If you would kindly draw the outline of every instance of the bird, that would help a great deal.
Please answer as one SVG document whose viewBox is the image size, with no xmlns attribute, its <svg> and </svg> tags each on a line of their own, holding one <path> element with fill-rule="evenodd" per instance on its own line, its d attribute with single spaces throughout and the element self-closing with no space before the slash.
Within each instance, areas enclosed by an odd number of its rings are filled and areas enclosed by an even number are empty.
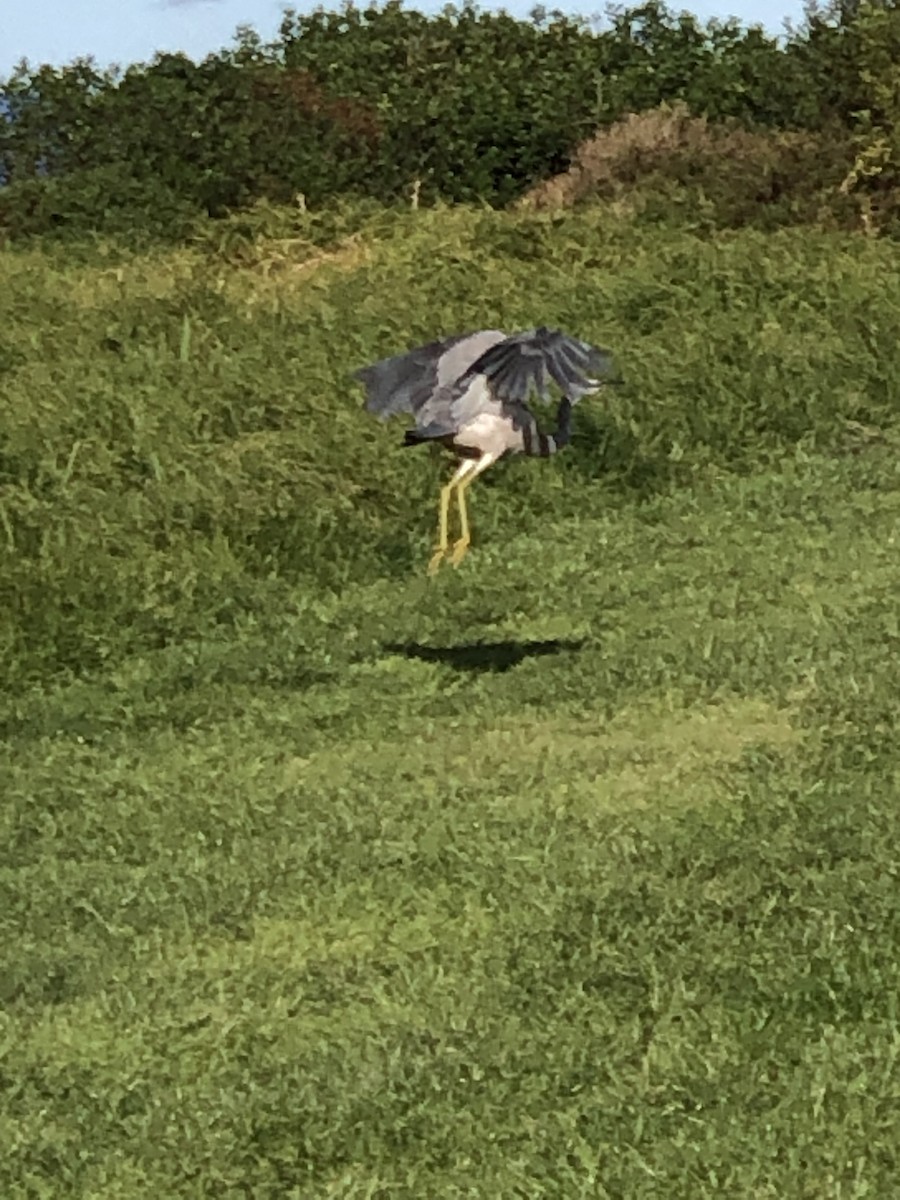
<svg viewBox="0 0 900 1200">
<path fill-rule="evenodd" d="M 404 446 L 438 443 L 456 455 L 456 469 L 440 494 L 438 540 L 426 570 L 432 576 L 446 558 L 456 567 L 467 553 L 471 540 L 465 492 L 475 479 L 498 460 L 515 453 L 548 458 L 570 441 L 572 408 L 583 396 L 597 392 L 603 384 L 621 382 L 611 377 L 615 365 L 610 351 L 543 326 L 511 334 L 493 328 L 446 337 L 354 370 L 353 376 L 366 390 L 365 408 L 382 420 L 401 414 L 412 414 L 416 424 L 405 431 Z M 546 402 L 551 379 L 561 391 L 556 427 L 551 434 L 542 433 L 527 404 L 533 390 Z M 459 513 L 460 535 L 451 548 L 449 541 L 449 512 L 454 489 Z"/>
<path fill-rule="evenodd" d="M 366 390 L 366 409 L 383 420 L 399 414 L 413 414 L 416 425 L 404 433 L 403 444 L 409 446 L 436 443 L 455 453 L 457 466 L 453 476 L 440 492 L 437 544 L 428 563 L 428 574 L 433 575 L 448 556 L 454 567 L 461 563 L 472 541 L 465 492 L 476 478 L 506 454 L 521 454 L 545 458 L 560 451 L 570 438 L 572 408 L 583 396 L 592 395 L 606 383 L 612 383 L 613 358 L 609 351 L 543 325 L 513 334 L 490 328 L 443 338 L 357 369 L 352 375 Z M 562 393 L 557 411 L 557 427 L 552 433 L 542 433 L 527 403 L 533 391 L 546 402 L 551 378 Z M 451 548 L 449 534 L 450 502 L 455 493 L 461 532 Z"/>
</svg>

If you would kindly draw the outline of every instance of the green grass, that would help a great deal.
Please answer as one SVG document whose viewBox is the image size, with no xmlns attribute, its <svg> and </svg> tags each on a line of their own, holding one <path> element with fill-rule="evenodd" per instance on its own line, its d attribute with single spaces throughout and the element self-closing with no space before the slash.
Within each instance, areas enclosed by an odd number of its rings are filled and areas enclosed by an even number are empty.
<svg viewBox="0 0 900 1200">
<path fill-rule="evenodd" d="M 509 463 L 478 482 L 477 530 L 487 546 L 542 525 L 544 512 L 564 517 L 600 511 L 623 496 L 649 497 L 721 470 L 749 471 L 776 464 L 796 447 L 829 452 L 896 434 L 900 285 L 896 245 L 806 231 L 699 238 L 688 232 L 647 229 L 600 208 L 556 219 L 458 211 L 380 216 L 325 258 L 312 241 L 258 248 L 256 269 L 229 268 L 206 246 L 180 254 L 99 256 L 89 264 L 61 252 L 5 251 L 0 261 L 0 665 L 9 680 L 24 685 L 59 671 L 81 674 L 145 649 L 224 628 L 289 599 L 290 588 L 331 589 L 387 578 L 399 582 L 416 568 L 433 533 L 438 466 L 428 453 L 404 450 L 398 430 L 367 417 L 349 373 L 356 366 L 442 332 L 488 326 L 559 325 L 614 349 L 626 382 L 606 402 L 580 405 L 575 443 L 557 463 Z"/>
<path fill-rule="evenodd" d="M 900 974 L 898 697 L 900 504 L 894 363 L 883 347 L 900 320 L 890 249 L 811 235 L 699 242 L 622 227 L 595 234 L 620 266 L 597 277 L 610 305 L 589 298 L 584 273 L 568 291 L 535 262 L 489 273 L 431 315 L 432 284 L 399 296 L 398 329 L 379 332 L 389 287 L 440 242 L 426 222 L 294 281 L 225 273 L 218 288 L 193 261 L 126 262 L 120 321 L 188 278 L 190 314 L 222 300 L 217 353 L 209 317 L 153 316 L 176 350 L 141 333 L 113 369 L 87 352 L 88 331 L 109 337 L 108 281 L 37 255 L 5 259 L 11 362 L 5 432 L 9 686 L 0 712 L 0 1190 L 5 1197 L 368 1197 L 867 1198 L 900 1191 Z M 469 493 L 476 543 L 460 569 L 425 578 L 438 469 L 427 457 L 392 450 L 397 432 L 367 426 L 338 384 L 345 365 L 452 324 L 522 323 L 528 278 L 549 317 L 622 349 L 630 385 L 582 424 L 582 440 L 556 463 L 500 466 Z M 625 337 L 627 298 L 654 288 L 666 297 L 662 323 Z M 53 301 L 60 325 L 33 354 L 24 314 Z M 129 490 L 119 457 L 127 440 L 160 474 Z M 210 420 L 216 393 L 237 424 L 205 441 L 188 419 Z M 539 243 L 550 262 L 567 254 L 567 224 Z M 248 428 L 270 404 L 284 420 L 267 434 Z M 521 236 L 512 220 L 491 215 L 491 238 Z M 26 546 L 27 512 L 50 534 Z M 298 347 L 286 342 L 277 312 L 290 312 Z M 838 317 L 872 306 L 871 328 Z"/>
</svg>

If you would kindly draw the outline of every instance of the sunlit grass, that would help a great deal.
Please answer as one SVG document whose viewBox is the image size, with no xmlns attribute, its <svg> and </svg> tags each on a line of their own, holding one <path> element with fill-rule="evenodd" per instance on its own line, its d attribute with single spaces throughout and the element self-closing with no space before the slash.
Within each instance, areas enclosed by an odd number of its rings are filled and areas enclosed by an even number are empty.
<svg viewBox="0 0 900 1200">
<path fill-rule="evenodd" d="M 6 259 L 3 484 L 8 689 L 0 712 L 0 1165 L 2 1196 L 506 1197 L 890 1197 L 898 1184 L 900 932 L 895 848 L 900 832 L 897 678 L 900 510 L 894 360 L 879 349 L 900 315 L 890 249 L 810 235 L 703 242 L 602 223 L 588 213 L 553 228 L 465 214 L 370 243 L 366 263 L 316 267 L 308 287 L 267 293 L 246 311 L 224 296 L 271 286 L 205 261 L 167 294 L 144 283 L 159 265 L 124 262 L 120 305 L 74 303 L 81 267 L 56 280 Z M 581 440 L 556 462 L 502 465 L 470 493 L 476 540 L 461 568 L 425 578 L 439 464 L 396 447 L 397 431 L 369 424 L 343 377 L 349 365 L 449 328 L 547 319 L 620 349 L 629 386 L 582 420 Z M 27 306 L 57 316 L 57 337 L 24 329 Z M 572 262 L 566 287 L 544 264 Z"/>
<path fill-rule="evenodd" d="M 539 536 L 546 519 L 594 515 L 625 496 L 651 496 L 724 470 L 754 470 L 794 452 L 895 444 L 900 288 L 896 246 L 808 231 L 699 238 L 687 232 L 648 229 L 603 208 L 560 217 L 518 216 L 461 210 L 367 215 L 359 227 L 302 230 L 292 216 L 285 237 L 257 241 L 225 231 L 221 245 L 143 255 L 97 249 L 93 257 L 6 250 L 0 260 L 0 357 L 3 442 L 0 451 L 0 548 L 4 601 L 0 623 L 0 654 L 9 680 L 98 667 L 135 651 L 230 624 L 258 610 L 261 588 L 274 596 L 281 585 L 330 588 L 416 572 L 432 536 L 441 459 L 403 449 L 398 430 L 367 417 L 350 371 L 360 363 L 453 330 L 555 324 L 613 348 L 627 384 L 602 400 L 580 405 L 574 445 L 555 463 L 515 462 L 496 468 L 471 494 L 479 553 L 529 529 Z M 280 245 L 283 270 L 260 271 Z M 293 263 L 287 250 L 302 240 Z"/>
</svg>

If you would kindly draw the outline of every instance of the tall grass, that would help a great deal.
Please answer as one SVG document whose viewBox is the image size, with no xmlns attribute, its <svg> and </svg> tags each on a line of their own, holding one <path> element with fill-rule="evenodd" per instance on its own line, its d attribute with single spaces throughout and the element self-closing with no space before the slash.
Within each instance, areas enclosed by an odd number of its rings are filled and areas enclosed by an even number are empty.
<svg viewBox="0 0 900 1200">
<path fill-rule="evenodd" d="M 896 247 L 808 230 L 768 237 L 750 232 L 705 238 L 681 231 L 653 231 L 599 208 L 579 214 L 510 216 L 463 210 L 373 216 L 356 236 L 319 247 L 301 236 L 263 244 L 242 233 L 244 269 L 230 267 L 236 237 L 187 251 L 70 263 L 35 251 L 4 251 L 0 263 L 0 404 L 0 544 L 2 548 L 0 650 L 7 679 L 25 681 L 55 671 L 82 672 L 138 649 L 229 625 L 264 604 L 278 605 L 296 582 L 313 591 L 417 571 L 433 519 L 439 462 L 400 448 L 398 431 L 367 418 L 349 374 L 355 365 L 455 329 L 557 324 L 614 349 L 628 385 L 601 402 L 581 405 L 574 447 L 556 463 L 503 465 L 479 486 L 473 502 L 479 542 L 496 543 L 553 515 L 596 513 L 617 497 L 686 485 L 708 471 L 751 469 L 807 448 L 833 449 L 897 419 L 900 294 Z"/>
</svg>

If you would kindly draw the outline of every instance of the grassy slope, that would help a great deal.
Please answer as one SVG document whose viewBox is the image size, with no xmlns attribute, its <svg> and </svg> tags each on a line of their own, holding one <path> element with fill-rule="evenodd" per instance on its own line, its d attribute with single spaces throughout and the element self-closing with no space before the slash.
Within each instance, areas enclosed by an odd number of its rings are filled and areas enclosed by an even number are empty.
<svg viewBox="0 0 900 1200">
<path fill-rule="evenodd" d="M 892 1194 L 898 1187 L 900 930 L 895 849 L 900 831 L 896 649 L 900 477 L 891 438 L 856 453 L 815 451 L 783 444 L 778 463 L 735 475 L 697 463 L 694 486 L 658 494 L 598 489 L 576 447 L 565 492 L 535 463 L 471 494 L 479 544 L 461 570 L 426 580 L 427 522 L 399 555 L 334 595 L 327 580 L 259 581 L 260 602 L 152 651 L 107 638 L 108 665 L 67 686 L 54 682 L 7 698 L 2 716 L 10 750 L 0 769 L 0 1126 L 0 1192 L 5 1196 L 393 1196 L 839 1197 Z M 414 490 L 432 471 L 407 454 L 380 465 L 384 482 Z M 666 344 L 647 333 L 642 361 L 664 375 Z M 800 305 L 786 292 L 782 319 Z"/>
<path fill-rule="evenodd" d="M 542 511 L 564 516 L 598 511 L 624 494 L 649 495 L 724 468 L 753 469 L 779 460 L 796 445 L 829 450 L 895 422 L 900 383 L 900 274 L 896 246 L 806 232 L 732 235 L 713 240 L 643 228 L 600 209 L 559 220 L 462 211 L 372 218 L 372 229 L 319 269 L 287 263 L 277 276 L 234 271 L 201 254 L 83 263 L 24 252 L 0 256 L 0 669 L 19 682 L 45 677 L 54 666 L 81 672 L 145 648 L 234 623 L 287 601 L 291 590 L 409 576 L 434 533 L 436 465 L 427 453 L 404 450 L 398 432 L 363 416 L 351 367 L 442 332 L 498 324 L 515 328 L 543 319 L 614 347 L 628 384 L 603 404 L 581 405 L 576 443 L 556 464 L 510 463 L 478 482 L 478 535 L 489 545 L 540 525 Z"/>
</svg>

